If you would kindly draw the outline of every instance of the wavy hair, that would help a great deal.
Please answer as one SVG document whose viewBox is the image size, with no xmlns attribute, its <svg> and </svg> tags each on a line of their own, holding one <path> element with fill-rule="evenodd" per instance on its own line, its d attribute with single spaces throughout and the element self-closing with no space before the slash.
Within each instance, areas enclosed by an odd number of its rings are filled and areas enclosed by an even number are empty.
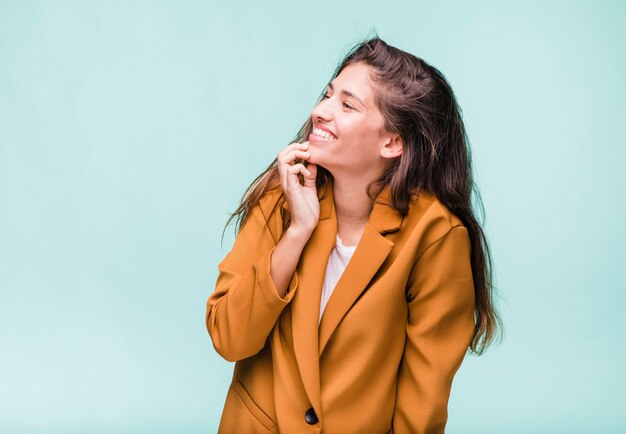
<svg viewBox="0 0 626 434">
<path fill-rule="evenodd" d="M 402 215 L 407 215 L 412 195 L 423 191 L 432 194 L 453 213 L 459 217 L 468 231 L 471 243 L 471 262 L 475 291 L 475 328 L 469 351 L 480 356 L 499 334 L 501 341 L 503 330 L 502 322 L 494 304 L 494 291 L 491 254 L 486 236 L 472 209 L 472 192 L 476 194 L 482 215 L 484 215 L 484 206 L 479 192 L 473 180 L 471 153 L 461 111 L 451 87 L 441 72 L 420 58 L 390 45 L 376 35 L 353 46 L 339 64 L 329 82 L 333 80 L 349 65 L 362 62 L 371 67 L 375 104 L 384 116 L 386 131 L 400 134 L 403 145 L 403 152 L 381 177 L 368 185 L 367 193 L 373 201 L 377 197 L 370 191 L 373 186 L 377 192 L 384 186 L 389 186 L 393 207 Z M 237 209 L 230 216 L 223 230 L 237 217 L 236 234 L 245 223 L 253 208 L 267 191 L 281 187 L 276 157 L 272 162 L 252 183 L 245 192 Z M 290 143 L 306 141 L 313 128 L 313 120 L 309 117 Z M 318 165 L 316 184 L 318 192 L 332 180 L 331 172 Z M 283 232 L 289 226 L 290 218 L 280 208 L 283 219 Z M 285 202 L 283 190 L 274 209 Z M 295 162 L 309 165 L 307 161 L 297 158 Z M 325 95 L 326 86 L 317 101 Z"/>
</svg>

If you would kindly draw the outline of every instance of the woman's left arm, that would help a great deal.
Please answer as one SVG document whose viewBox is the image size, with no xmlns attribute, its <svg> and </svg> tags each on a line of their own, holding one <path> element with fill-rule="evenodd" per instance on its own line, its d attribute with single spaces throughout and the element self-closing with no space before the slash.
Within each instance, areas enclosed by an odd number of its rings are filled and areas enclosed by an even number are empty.
<svg viewBox="0 0 626 434">
<path fill-rule="evenodd" d="M 417 260 L 409 278 L 407 290 L 408 312 L 404 353 L 399 367 L 396 400 L 393 421 L 393 433 L 438 434 L 444 433 L 448 417 L 447 408 L 453 378 L 464 358 L 474 333 L 474 287 L 470 259 L 470 241 L 467 229 L 461 225 L 453 227 L 423 252 Z"/>
</svg>

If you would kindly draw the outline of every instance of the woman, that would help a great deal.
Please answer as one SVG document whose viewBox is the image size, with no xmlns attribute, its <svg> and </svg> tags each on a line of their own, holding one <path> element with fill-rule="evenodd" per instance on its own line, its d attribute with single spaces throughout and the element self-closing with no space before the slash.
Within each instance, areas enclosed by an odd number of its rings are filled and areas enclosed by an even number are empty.
<svg viewBox="0 0 626 434">
<path fill-rule="evenodd" d="M 216 351 L 226 360 L 236 362 L 219 427 L 220 433 L 444 433 L 451 383 L 468 349 L 481 355 L 501 326 L 493 301 L 488 244 L 471 208 L 472 177 L 471 160 L 460 111 L 451 88 L 438 69 L 376 37 L 354 46 L 336 70 L 325 92 L 295 139 L 249 187 L 241 205 L 229 220 L 239 214 L 238 233 L 232 249 L 220 263 L 216 287 L 207 302 L 206 325 Z"/>
</svg>

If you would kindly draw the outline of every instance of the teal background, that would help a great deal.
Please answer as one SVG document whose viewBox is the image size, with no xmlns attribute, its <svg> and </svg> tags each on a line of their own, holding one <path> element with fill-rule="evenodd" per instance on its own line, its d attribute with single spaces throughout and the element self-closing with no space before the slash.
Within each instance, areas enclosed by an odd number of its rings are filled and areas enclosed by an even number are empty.
<svg viewBox="0 0 626 434">
<path fill-rule="evenodd" d="M 625 254 L 626 181 L 624 175 L 626 127 L 625 41 L 626 3 L 621 1 L 445 2 L 407 1 L 225 2 L 173 1 L 41 2 L 0 0 L 0 433 L 215 433 L 234 364 L 217 356 L 204 325 L 205 304 L 215 285 L 217 265 L 233 244 L 232 226 L 220 246 L 223 226 L 249 184 L 290 140 L 307 117 L 343 53 L 373 30 L 389 43 L 423 58 L 443 72 L 457 94 L 471 141 L 477 182 L 486 207 L 485 229 L 491 244 L 505 330 L 504 341 L 481 357 L 467 356 L 454 381 L 449 406 L 448 433 L 624 433 L 626 267 Z"/>
</svg>

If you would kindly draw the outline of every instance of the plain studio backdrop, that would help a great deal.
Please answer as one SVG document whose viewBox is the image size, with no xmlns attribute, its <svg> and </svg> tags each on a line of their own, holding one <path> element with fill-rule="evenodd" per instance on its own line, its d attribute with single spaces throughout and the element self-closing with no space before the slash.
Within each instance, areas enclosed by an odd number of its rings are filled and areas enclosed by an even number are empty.
<svg viewBox="0 0 626 434">
<path fill-rule="evenodd" d="M 374 29 L 386 42 L 425 59 L 445 73 L 461 105 L 473 152 L 475 176 L 486 208 L 485 229 L 491 243 L 500 309 L 506 327 L 504 341 L 481 357 L 468 355 L 453 382 L 447 431 L 452 434 L 626 433 L 624 402 L 626 354 L 625 182 L 626 130 L 625 38 L 626 4 L 620 1 L 430 2 L 420 1 L 216 2 L 185 1 L 44 2 L 0 0 L 0 433 L 215 433 L 234 366 L 215 353 L 204 323 L 205 303 L 214 288 L 218 263 L 233 245 L 232 225 L 220 245 L 223 226 L 247 187 L 289 142 L 308 115 L 343 54 Z"/>
</svg>

